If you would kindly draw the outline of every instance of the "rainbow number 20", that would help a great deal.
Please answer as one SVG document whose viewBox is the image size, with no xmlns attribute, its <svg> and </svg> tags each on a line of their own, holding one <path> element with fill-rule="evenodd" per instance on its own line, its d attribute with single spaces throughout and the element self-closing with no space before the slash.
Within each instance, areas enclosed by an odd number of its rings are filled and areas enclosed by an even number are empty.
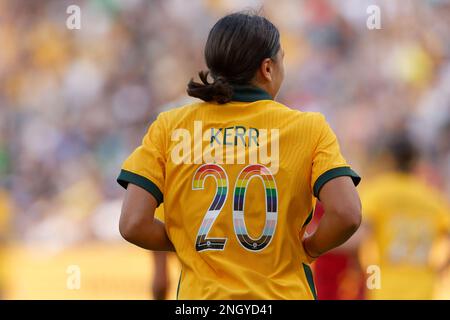
<svg viewBox="0 0 450 320">
<path fill-rule="evenodd" d="M 242 170 L 238 177 L 234 191 L 233 213 L 234 231 L 241 245 L 248 250 L 257 251 L 264 249 L 270 242 L 274 234 L 277 221 L 277 190 L 274 177 L 266 167 L 261 165 L 249 165 Z M 265 189 L 266 207 L 266 219 L 264 228 L 262 234 L 258 239 L 254 239 L 248 235 L 247 229 L 245 223 L 244 216 L 245 198 L 245 194 L 248 187 L 249 183 L 252 178 L 260 178 Z"/>
<path fill-rule="evenodd" d="M 228 191 L 228 179 L 225 171 L 221 166 L 213 164 L 205 164 L 198 168 L 194 175 L 192 185 L 192 190 L 200 190 L 204 189 L 204 183 L 207 177 L 210 176 L 214 177 L 216 181 L 216 193 L 210 206 L 203 220 L 197 235 L 196 244 L 196 251 L 209 250 L 223 250 L 224 247 L 227 240 L 226 238 L 206 238 L 213 224 L 223 207 L 227 197 Z"/>
<path fill-rule="evenodd" d="M 235 234 L 240 244 L 246 249 L 252 251 L 260 251 L 268 246 L 275 232 L 277 221 L 277 190 L 275 180 L 269 169 L 262 165 L 255 164 L 246 166 L 239 174 L 235 185 L 233 199 L 233 222 Z M 223 250 L 226 244 L 227 238 L 206 238 L 213 224 L 223 207 L 227 198 L 228 192 L 228 179 L 225 170 L 220 166 L 216 164 L 204 164 L 198 168 L 193 177 L 192 190 L 200 190 L 204 188 L 204 182 L 208 176 L 214 177 L 216 181 L 216 193 L 210 206 L 203 220 L 197 235 L 196 246 L 196 251 L 209 250 Z M 245 196 L 249 183 L 254 178 L 259 178 L 262 182 L 265 189 L 266 208 L 265 225 L 262 233 L 260 237 L 256 239 L 252 238 L 248 233 L 244 220 Z"/>
</svg>

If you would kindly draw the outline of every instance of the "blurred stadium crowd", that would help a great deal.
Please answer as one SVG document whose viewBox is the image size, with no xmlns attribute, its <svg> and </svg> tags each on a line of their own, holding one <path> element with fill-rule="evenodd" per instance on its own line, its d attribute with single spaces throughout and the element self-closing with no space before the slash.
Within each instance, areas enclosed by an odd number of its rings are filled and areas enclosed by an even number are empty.
<svg viewBox="0 0 450 320">
<path fill-rule="evenodd" d="M 384 163 L 379 148 L 389 132 L 404 128 L 409 130 L 423 153 L 420 172 L 426 180 L 450 196 L 450 6 L 450 2 L 443 0 L 410 1 L 324 0 L 221 1 L 217 0 L 90 0 L 54 1 L 0 0 L 0 207 L 10 206 L 9 239 L 23 243 L 41 243 L 57 249 L 92 240 L 110 241 L 118 238 L 117 225 L 122 191 L 115 181 L 122 161 L 139 143 L 147 127 L 160 111 L 189 101 L 185 93 L 186 84 L 204 65 L 202 51 L 209 29 L 219 17 L 230 11 L 263 7 L 263 13 L 279 27 L 286 54 L 286 79 L 278 100 L 293 108 L 324 113 L 340 139 L 343 152 L 356 170 L 367 179 Z M 67 7 L 71 3 L 81 6 L 82 20 L 81 30 L 66 29 Z M 366 7 L 375 3 L 381 7 L 382 30 L 368 30 Z"/>
</svg>

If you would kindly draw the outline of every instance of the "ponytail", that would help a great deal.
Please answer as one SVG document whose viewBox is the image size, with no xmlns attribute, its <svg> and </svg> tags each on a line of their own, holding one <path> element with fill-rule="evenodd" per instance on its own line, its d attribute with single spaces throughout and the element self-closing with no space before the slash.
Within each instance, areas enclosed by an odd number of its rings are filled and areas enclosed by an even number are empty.
<svg viewBox="0 0 450 320">
<path fill-rule="evenodd" d="M 188 95 L 202 100 L 208 102 L 212 101 L 216 102 L 220 104 L 224 104 L 231 101 L 233 93 L 232 87 L 228 81 L 223 77 L 216 77 L 212 83 L 209 83 L 207 78 L 210 71 L 199 71 L 199 77 L 202 83 L 195 82 L 192 78 L 188 84 L 187 89 Z"/>
</svg>

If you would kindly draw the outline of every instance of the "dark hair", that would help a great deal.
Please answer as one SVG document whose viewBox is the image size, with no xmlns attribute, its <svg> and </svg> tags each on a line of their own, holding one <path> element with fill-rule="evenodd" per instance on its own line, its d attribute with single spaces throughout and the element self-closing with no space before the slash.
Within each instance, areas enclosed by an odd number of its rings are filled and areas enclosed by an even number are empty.
<svg viewBox="0 0 450 320">
<path fill-rule="evenodd" d="M 389 153 L 392 157 L 394 161 L 394 165 L 398 170 L 408 172 L 412 170 L 419 156 L 419 152 L 416 146 L 407 132 L 398 132 L 391 135 L 387 143 L 386 148 Z"/>
<path fill-rule="evenodd" d="M 192 78 L 187 87 L 188 95 L 207 101 L 214 101 L 221 104 L 231 101 L 233 93 L 233 85 L 246 85 L 250 83 L 264 59 L 275 57 L 280 48 L 280 37 L 278 29 L 267 19 L 256 14 L 240 12 L 228 15 L 220 19 L 213 27 L 210 32 L 205 46 L 204 55 L 209 71 L 200 71 L 199 76 L 202 83 L 196 83 Z M 213 82 L 208 81 L 208 75 L 212 76 Z"/>
</svg>

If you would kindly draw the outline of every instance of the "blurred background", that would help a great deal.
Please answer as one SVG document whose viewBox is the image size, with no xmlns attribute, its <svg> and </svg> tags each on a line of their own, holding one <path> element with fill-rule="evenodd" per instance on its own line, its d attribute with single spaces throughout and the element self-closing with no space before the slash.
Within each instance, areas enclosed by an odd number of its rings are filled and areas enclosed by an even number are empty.
<svg viewBox="0 0 450 320">
<path fill-rule="evenodd" d="M 339 138 L 344 156 L 367 182 L 383 168 L 384 162 L 380 146 L 392 131 L 402 128 L 410 132 L 422 155 L 415 174 L 449 200 L 450 188 L 450 0 L 371 0 L 270 0 L 266 1 L 232 0 L 39 0 L 0 0 L 0 289 L 2 299 L 79 299 L 151 299 L 154 268 L 150 254 L 125 243 L 118 233 L 118 221 L 123 191 L 115 181 L 123 160 L 139 144 L 148 126 L 160 112 L 190 101 L 185 93 L 186 83 L 204 67 L 203 48 L 209 30 L 218 18 L 230 12 L 245 9 L 260 9 L 280 30 L 285 51 L 286 79 L 277 100 L 295 109 L 323 112 Z M 168 271 L 169 282 L 168 298 L 174 299 L 180 270 L 175 256 L 169 256 Z M 81 30 L 70 30 L 66 27 L 67 7 L 73 4 L 81 7 Z M 368 5 L 380 6 L 382 30 L 369 30 L 366 25 Z M 441 274 L 433 297 L 449 299 L 450 295 L 449 269 Z M 70 289 L 71 266 L 78 266 L 81 276 L 81 288 Z M 347 286 L 357 279 L 347 276 Z"/>
</svg>

